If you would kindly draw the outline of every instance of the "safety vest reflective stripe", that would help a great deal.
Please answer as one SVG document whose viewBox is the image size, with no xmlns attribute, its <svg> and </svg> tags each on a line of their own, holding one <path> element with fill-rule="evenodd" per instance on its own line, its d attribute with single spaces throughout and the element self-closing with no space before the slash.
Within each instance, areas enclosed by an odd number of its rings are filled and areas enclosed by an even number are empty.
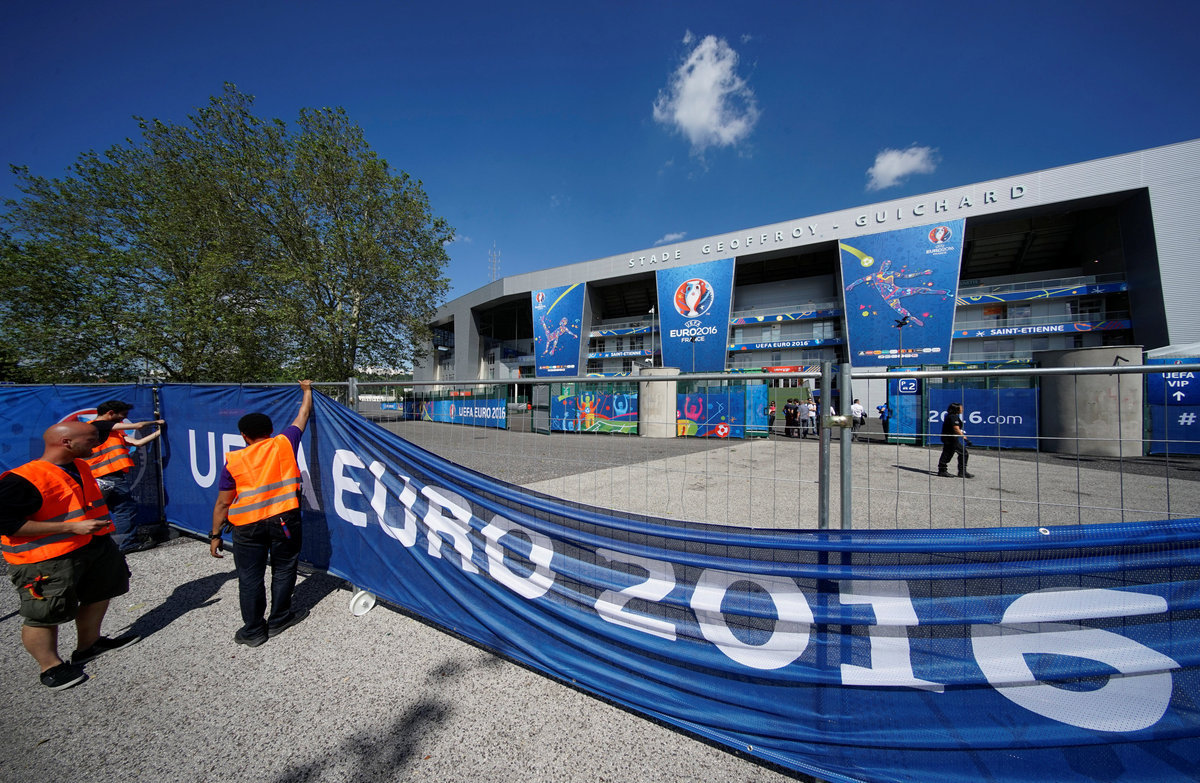
<svg viewBox="0 0 1200 783">
<path fill-rule="evenodd" d="M 103 519 L 109 515 L 100 490 L 86 462 L 77 458 L 74 462 L 80 477 L 79 483 L 63 468 L 42 460 L 36 460 L 9 471 L 23 477 L 35 486 L 42 498 L 42 504 L 38 511 L 28 517 L 29 521 L 64 523 L 80 519 Z M 66 554 L 87 545 L 95 535 L 110 533 L 115 529 L 110 522 L 95 534 L 77 534 L 65 531 L 33 536 L 15 535 L 0 536 L 0 550 L 7 561 L 13 564 L 36 563 Z"/>
<path fill-rule="evenodd" d="M 75 537 L 76 534 L 65 532 L 63 533 L 53 534 L 30 540 L 22 544 L 11 545 L 6 543 L 0 543 L 0 551 L 15 553 L 25 552 Z"/>
<path fill-rule="evenodd" d="M 291 499 L 295 499 L 297 503 L 294 507 L 298 509 L 298 491 L 301 480 L 297 478 L 284 481 L 247 493 L 247 496 L 259 495 L 270 490 L 288 487 L 296 488 L 288 493 L 273 493 L 272 497 L 256 502 L 239 502 L 235 511 L 231 509 L 231 522 L 234 514 L 241 515 L 271 507 L 277 504 L 286 503 Z M 245 501 L 250 499 L 239 494 L 238 501 Z M 273 516 L 273 513 L 266 516 Z"/>
<path fill-rule="evenodd" d="M 129 454 L 128 447 L 123 435 L 117 430 L 113 430 L 101 446 L 86 460 L 94 475 L 98 477 L 108 475 L 118 471 L 131 469 L 134 464 Z"/>
</svg>

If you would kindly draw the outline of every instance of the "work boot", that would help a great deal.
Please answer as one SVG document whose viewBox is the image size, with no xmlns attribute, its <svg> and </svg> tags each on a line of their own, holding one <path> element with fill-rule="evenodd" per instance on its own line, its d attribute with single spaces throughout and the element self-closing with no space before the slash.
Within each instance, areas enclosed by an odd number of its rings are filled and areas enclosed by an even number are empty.
<svg viewBox="0 0 1200 783">
<path fill-rule="evenodd" d="M 969 479 L 974 478 L 974 474 L 964 471 L 957 474 L 957 477 L 961 478 L 965 478 Z"/>
<path fill-rule="evenodd" d="M 939 469 L 936 475 L 939 477 L 954 477 L 945 469 L 939 468 Z"/>
</svg>

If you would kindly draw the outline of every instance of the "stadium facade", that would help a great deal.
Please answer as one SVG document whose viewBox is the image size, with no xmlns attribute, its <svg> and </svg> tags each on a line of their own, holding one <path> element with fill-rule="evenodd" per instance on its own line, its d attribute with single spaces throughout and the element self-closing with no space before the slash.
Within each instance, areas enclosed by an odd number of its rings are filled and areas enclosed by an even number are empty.
<svg viewBox="0 0 1200 783">
<path fill-rule="evenodd" d="M 415 381 L 506 380 L 519 377 L 620 376 L 654 365 L 681 366 L 682 371 L 787 371 L 829 360 L 861 366 L 938 366 L 1028 362 L 1038 352 L 1125 344 L 1154 349 L 1200 342 L 1200 284 L 1196 216 L 1200 208 L 1200 139 L 1167 146 L 853 208 L 502 278 L 445 304 L 437 313 L 429 356 L 415 369 Z M 922 347 L 916 330 L 890 328 L 903 319 L 943 336 Z M 926 247 L 902 262 L 898 241 L 906 237 Z M 727 299 L 711 309 L 708 322 L 696 317 L 723 287 Z M 937 251 L 951 272 L 935 286 Z M 708 360 L 697 366 L 697 341 L 707 339 Z"/>
</svg>

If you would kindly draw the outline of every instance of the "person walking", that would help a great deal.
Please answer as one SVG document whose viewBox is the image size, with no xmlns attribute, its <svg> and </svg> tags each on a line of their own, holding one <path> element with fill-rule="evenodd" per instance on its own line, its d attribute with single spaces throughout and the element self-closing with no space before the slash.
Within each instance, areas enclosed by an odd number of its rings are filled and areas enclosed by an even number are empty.
<svg viewBox="0 0 1200 783">
<path fill-rule="evenodd" d="M 775 400 L 770 400 L 767 412 L 768 416 L 768 435 L 774 434 L 774 429 L 773 429 L 776 416 L 776 404 Z"/>
<path fill-rule="evenodd" d="M 957 454 L 957 477 L 971 479 L 975 476 L 967 471 L 969 441 L 963 428 L 962 405 L 956 402 L 950 402 L 944 415 L 941 436 L 943 447 L 939 460 L 937 475 L 941 477 L 952 477 L 947 468 L 951 458 Z"/>
<path fill-rule="evenodd" d="M 292 601 L 302 540 L 300 501 L 301 476 L 296 456 L 300 441 L 313 407 L 311 381 L 299 381 L 303 394 L 298 413 L 291 425 L 278 435 L 273 435 L 273 424 L 267 415 L 257 412 L 243 415 L 237 425 L 247 447 L 229 453 L 218 484 L 218 496 L 213 509 L 210 551 L 212 557 L 221 558 L 221 530 L 227 522 L 232 526 L 232 544 L 239 589 L 239 601 L 243 626 L 234 634 L 234 641 L 254 648 L 303 620 L 308 614 L 307 609 L 293 610 Z M 264 619 L 266 599 L 264 579 L 269 561 L 272 570 L 270 614 Z"/>
<path fill-rule="evenodd" d="M 0 548 L 7 563 L 9 578 L 21 597 L 18 612 L 25 620 L 20 632 L 23 646 L 40 666 L 40 683 L 53 690 L 66 689 L 88 679 L 82 665 L 102 654 L 131 645 L 141 638 L 133 633 L 111 639 L 99 633 L 111 599 L 129 592 L 130 571 L 110 534 L 114 529 L 101 491 L 86 461 L 100 440 L 97 429 L 89 423 L 66 420 L 47 429 L 43 434 L 44 450 L 40 458 L 0 474 Z M 58 654 L 59 626 L 74 621 L 78 646 L 67 662 Z"/>
<path fill-rule="evenodd" d="M 859 399 L 855 398 L 852 403 L 851 407 L 852 425 L 852 440 L 858 440 L 857 434 L 860 427 L 864 426 L 866 422 L 866 416 L 865 409 Z"/>
<path fill-rule="evenodd" d="M 799 401 L 797 406 L 798 408 L 798 427 L 800 431 L 802 439 L 807 439 L 809 434 L 810 426 L 810 421 L 811 411 L 809 405 L 803 401 Z"/>
<path fill-rule="evenodd" d="M 129 437 L 125 432 L 151 425 L 164 425 L 163 419 L 133 423 L 124 422 L 132 410 L 132 404 L 118 400 L 109 400 L 97 406 L 97 415 L 91 422 L 98 430 L 101 445 L 87 461 L 103 493 L 115 527 L 113 539 L 122 553 L 129 553 L 152 548 L 155 544 L 149 537 L 139 538 L 136 533 L 137 503 L 133 496 L 130 474 L 134 464 L 129 448 L 142 446 L 158 438 L 162 432 L 161 428 L 143 437 Z"/>
<path fill-rule="evenodd" d="M 890 431 L 889 431 L 891 412 L 890 407 L 890 403 L 885 402 L 884 404 L 877 406 L 877 410 L 883 431 L 885 436 L 885 443 L 889 437 Z"/>
</svg>

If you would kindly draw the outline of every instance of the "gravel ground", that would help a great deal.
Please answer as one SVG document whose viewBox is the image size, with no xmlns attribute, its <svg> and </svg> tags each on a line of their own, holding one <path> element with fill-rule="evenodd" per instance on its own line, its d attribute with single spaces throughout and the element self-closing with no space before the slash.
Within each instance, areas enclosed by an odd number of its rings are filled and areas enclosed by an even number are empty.
<svg viewBox="0 0 1200 783">
<path fill-rule="evenodd" d="M 232 558 L 211 559 L 206 543 L 185 537 L 128 557 L 133 576 L 130 594 L 114 600 L 102 629 L 110 637 L 131 629 L 145 635 L 143 642 L 89 662 L 87 683 L 53 693 L 38 683 L 36 665 L 20 645 L 16 591 L 0 588 L 0 665 L 9 706 L 3 711 L 0 765 L 9 781 L 144 781 L 148 783 L 210 781 L 401 781 L 551 783 L 729 781 L 785 781 L 793 778 L 656 724 L 503 659 L 381 604 L 361 618 L 349 614 L 349 589 L 343 581 L 319 572 L 302 578 L 296 592 L 297 605 L 312 609 L 308 619 L 255 649 L 234 644 L 231 636 L 240 622 Z M 59 643 L 62 655 L 74 649 L 74 626 L 66 626 Z"/>
</svg>

